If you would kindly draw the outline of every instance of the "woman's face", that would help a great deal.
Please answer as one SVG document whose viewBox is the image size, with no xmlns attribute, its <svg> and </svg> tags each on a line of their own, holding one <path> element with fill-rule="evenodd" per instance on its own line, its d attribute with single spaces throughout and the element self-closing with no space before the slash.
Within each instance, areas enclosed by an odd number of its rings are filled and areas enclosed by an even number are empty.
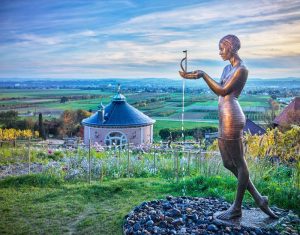
<svg viewBox="0 0 300 235">
<path fill-rule="evenodd" d="M 229 60 L 232 56 L 231 50 L 230 46 L 226 45 L 226 44 L 221 42 L 219 45 L 219 54 L 224 61 Z"/>
</svg>

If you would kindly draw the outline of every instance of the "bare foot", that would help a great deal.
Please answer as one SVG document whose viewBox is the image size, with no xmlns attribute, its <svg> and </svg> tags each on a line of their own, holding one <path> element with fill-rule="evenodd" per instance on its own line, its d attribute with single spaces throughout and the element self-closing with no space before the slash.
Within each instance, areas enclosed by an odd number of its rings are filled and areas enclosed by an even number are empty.
<svg viewBox="0 0 300 235">
<path fill-rule="evenodd" d="M 217 216 L 217 219 L 224 220 L 229 220 L 235 218 L 240 217 L 242 216 L 242 212 L 241 209 L 234 208 L 233 204 L 230 208 L 223 213 Z"/>
<path fill-rule="evenodd" d="M 278 218 L 278 216 L 274 214 L 274 212 L 269 208 L 268 203 L 268 197 L 266 196 L 262 196 L 260 201 L 257 203 L 259 207 L 264 213 L 268 215 L 272 218 Z"/>
</svg>

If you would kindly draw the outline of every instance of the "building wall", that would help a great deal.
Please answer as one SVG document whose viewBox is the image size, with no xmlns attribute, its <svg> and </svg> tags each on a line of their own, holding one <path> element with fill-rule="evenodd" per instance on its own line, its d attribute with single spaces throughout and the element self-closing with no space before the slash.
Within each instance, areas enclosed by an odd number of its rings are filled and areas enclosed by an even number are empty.
<svg viewBox="0 0 300 235">
<path fill-rule="evenodd" d="M 128 128 L 100 128 L 84 126 L 84 143 L 87 144 L 89 143 L 89 138 L 91 139 L 91 143 L 93 144 L 97 142 L 97 143 L 101 145 L 105 145 L 105 138 L 110 132 L 114 132 L 116 131 L 124 133 L 127 139 L 127 143 L 131 143 L 135 145 L 146 144 L 152 143 L 153 141 L 153 125 L 149 125 L 149 126 L 140 127 Z"/>
</svg>

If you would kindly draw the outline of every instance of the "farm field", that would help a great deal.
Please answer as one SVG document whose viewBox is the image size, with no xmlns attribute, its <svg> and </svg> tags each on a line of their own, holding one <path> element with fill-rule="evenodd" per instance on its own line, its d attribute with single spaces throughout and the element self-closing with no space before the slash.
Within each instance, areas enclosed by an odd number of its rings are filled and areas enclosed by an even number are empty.
<svg viewBox="0 0 300 235">
<path fill-rule="evenodd" d="M 74 89 L 0 89 L 0 99 L 9 99 L 16 98 L 14 99 L 23 98 L 29 98 L 58 97 L 64 96 L 79 95 L 100 95 L 99 90 L 94 90 Z M 101 95 L 110 94 L 112 94 L 109 92 L 101 92 Z"/>
<path fill-rule="evenodd" d="M 109 103 L 116 92 L 104 92 L 97 90 L 63 89 L 35 89 L 31 90 L 19 89 L 0 89 L 0 111 L 15 110 L 24 115 L 31 113 L 33 114 L 41 112 L 49 116 L 57 117 L 65 110 L 72 110 L 79 109 L 96 111 L 101 101 L 105 106 Z M 143 92 L 141 93 L 124 93 L 129 103 L 143 112 L 153 118 L 166 118 L 174 120 L 181 120 L 182 104 L 182 93 L 155 93 Z M 189 93 L 185 95 L 185 118 L 188 120 L 218 120 L 217 107 L 218 99 L 215 95 L 209 94 Z M 268 101 L 270 97 L 261 95 L 242 95 L 239 100 L 246 116 L 261 119 L 265 112 L 269 110 L 269 105 Z M 61 103 L 62 96 L 69 98 L 67 102 Z"/>
</svg>

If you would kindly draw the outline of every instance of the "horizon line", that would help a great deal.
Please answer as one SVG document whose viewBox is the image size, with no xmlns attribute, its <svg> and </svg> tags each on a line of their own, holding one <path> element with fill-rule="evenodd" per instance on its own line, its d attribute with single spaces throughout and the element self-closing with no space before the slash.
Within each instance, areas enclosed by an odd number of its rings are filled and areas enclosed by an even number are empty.
<svg viewBox="0 0 300 235">
<path fill-rule="evenodd" d="M 144 80 L 149 79 L 164 79 L 177 81 L 175 80 L 181 80 L 181 78 L 176 78 L 156 77 L 135 77 L 129 78 L 125 77 L 121 77 L 99 78 L 53 78 L 49 77 L 29 78 L 21 78 L 11 77 L 1 78 L 0 76 L 0 82 L 13 82 L 12 80 L 17 79 L 15 80 L 29 81 L 33 81 L 40 80 L 38 81 L 44 80 L 57 81 L 76 80 L 120 80 L 118 79 L 125 80 L 136 80 L 140 79 Z M 300 79 L 300 77 L 284 77 L 266 78 L 254 77 L 250 77 L 247 79 L 256 80 L 272 80 L 291 79 Z M 214 77 L 213 79 L 219 79 L 218 77 Z"/>
</svg>

